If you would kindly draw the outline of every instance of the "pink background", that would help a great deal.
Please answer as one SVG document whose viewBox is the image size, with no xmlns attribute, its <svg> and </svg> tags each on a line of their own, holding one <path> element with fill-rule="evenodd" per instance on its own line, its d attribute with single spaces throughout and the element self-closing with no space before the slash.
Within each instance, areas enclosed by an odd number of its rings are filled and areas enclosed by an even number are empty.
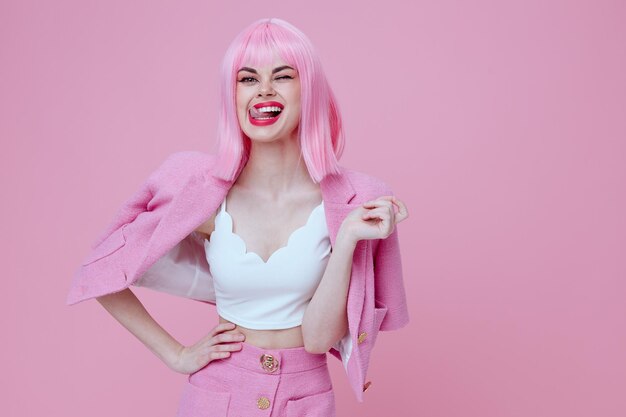
<svg viewBox="0 0 626 417">
<path fill-rule="evenodd" d="M 185 376 L 172 372 L 93 300 L 68 308 L 64 303 L 72 274 L 118 206 L 169 153 L 181 150 L 211 151 L 215 133 L 218 63 L 234 34 L 257 18 L 273 16 L 286 19 L 307 33 L 317 48 L 343 111 L 348 142 L 342 164 L 383 178 L 408 205 L 411 217 L 400 225 L 406 286 L 410 300 L 411 324 L 401 331 L 380 334 L 367 377 L 373 382 L 362 405 L 355 400 L 339 362 L 330 357 L 340 416 L 514 417 L 626 416 L 625 258 L 626 240 L 626 48 L 626 3 L 618 1 L 463 1 L 362 3 L 330 1 L 300 2 L 30 1 L 4 0 L 0 5 L 0 112 L 3 254 L 5 284 L 0 308 L 3 333 L 3 416 L 173 416 Z M 215 310 L 203 304 L 135 287 L 153 317 L 184 344 L 193 343 L 217 323 Z"/>
</svg>

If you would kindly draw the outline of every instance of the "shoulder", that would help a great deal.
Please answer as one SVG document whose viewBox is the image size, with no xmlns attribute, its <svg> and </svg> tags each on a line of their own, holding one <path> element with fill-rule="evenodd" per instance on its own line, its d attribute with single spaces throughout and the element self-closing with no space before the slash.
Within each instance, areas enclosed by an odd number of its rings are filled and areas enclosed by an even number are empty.
<svg viewBox="0 0 626 417">
<path fill-rule="evenodd" d="M 170 154 L 165 158 L 161 164 L 160 169 L 170 171 L 197 171 L 211 167 L 214 163 L 216 157 L 212 154 L 194 150 L 186 150 L 184 151 L 177 151 Z"/>
<path fill-rule="evenodd" d="M 392 188 L 382 179 L 373 175 L 350 168 L 341 167 L 342 174 L 346 177 L 353 187 L 360 201 L 365 201 L 385 195 L 393 195 Z"/>
<path fill-rule="evenodd" d="M 174 152 L 166 156 L 155 171 L 151 175 L 152 181 L 156 183 L 179 182 L 188 180 L 191 177 L 198 175 L 205 175 L 213 166 L 216 158 L 215 155 L 195 150 L 183 150 Z"/>
<path fill-rule="evenodd" d="M 213 167 L 215 159 L 214 155 L 203 152 L 192 150 L 185 150 L 171 153 L 166 156 L 150 174 L 147 181 L 149 188 L 153 195 L 160 194 L 176 194 L 183 190 L 190 181 L 199 180 L 204 181 Z"/>
</svg>

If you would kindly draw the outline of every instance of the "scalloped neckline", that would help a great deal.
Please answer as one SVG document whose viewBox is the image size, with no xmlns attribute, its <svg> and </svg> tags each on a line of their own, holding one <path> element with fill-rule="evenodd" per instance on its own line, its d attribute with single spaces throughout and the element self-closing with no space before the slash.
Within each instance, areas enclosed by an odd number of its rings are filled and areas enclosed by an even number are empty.
<svg viewBox="0 0 626 417">
<path fill-rule="evenodd" d="M 287 249 L 291 246 L 292 240 L 296 236 L 302 231 L 306 229 L 317 210 L 321 208 L 323 209 L 324 202 L 322 199 L 322 202 L 312 209 L 304 225 L 301 226 L 292 231 L 285 245 L 280 247 L 273 252 L 266 261 L 257 253 L 252 251 L 248 251 L 247 245 L 241 236 L 234 232 L 233 231 L 233 220 L 231 215 L 227 212 L 225 207 L 223 207 L 220 214 L 222 213 L 228 216 L 230 220 L 230 227 L 228 231 L 230 235 L 238 239 L 243 247 L 243 256 L 255 256 L 263 265 L 267 265 L 277 254 Z"/>
</svg>

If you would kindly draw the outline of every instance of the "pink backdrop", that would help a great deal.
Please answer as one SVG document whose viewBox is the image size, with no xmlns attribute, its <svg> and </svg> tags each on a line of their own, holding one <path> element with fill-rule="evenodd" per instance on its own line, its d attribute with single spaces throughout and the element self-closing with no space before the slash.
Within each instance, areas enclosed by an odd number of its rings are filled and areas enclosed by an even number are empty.
<svg viewBox="0 0 626 417">
<path fill-rule="evenodd" d="M 185 376 L 169 370 L 94 300 L 68 308 L 64 303 L 72 275 L 93 240 L 119 206 L 168 153 L 180 150 L 211 150 L 215 138 L 217 66 L 228 43 L 240 29 L 259 17 L 282 17 L 304 30 L 316 45 L 343 111 L 348 143 L 342 164 L 383 178 L 408 205 L 411 215 L 400 227 L 412 324 L 400 331 L 380 334 L 367 378 L 373 382 L 362 405 L 355 400 L 338 360 L 330 358 L 340 416 L 511 417 L 626 416 L 625 304 L 626 246 L 626 106 L 625 3 L 616 1 L 453 1 L 423 2 L 387 1 L 370 6 L 362 2 L 317 1 L 306 3 L 118 1 L 3 1 L 0 6 L 0 112 L 3 254 L 5 284 L 1 303 L 3 380 L 2 416 L 173 416 Z M 135 291 L 158 321 L 183 343 L 192 343 L 217 323 L 214 308 L 137 287 Z"/>
</svg>

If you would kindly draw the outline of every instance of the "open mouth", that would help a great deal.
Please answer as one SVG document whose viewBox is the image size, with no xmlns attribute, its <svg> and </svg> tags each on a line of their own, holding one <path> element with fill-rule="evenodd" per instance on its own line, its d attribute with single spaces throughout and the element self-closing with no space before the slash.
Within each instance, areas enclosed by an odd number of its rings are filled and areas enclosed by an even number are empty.
<svg viewBox="0 0 626 417">
<path fill-rule="evenodd" d="M 267 101 L 269 102 L 258 103 L 249 109 L 249 120 L 251 124 L 258 126 L 264 126 L 272 124 L 277 120 L 278 120 L 284 108 L 284 107 L 281 103 L 274 101 Z"/>
<path fill-rule="evenodd" d="M 258 108 L 252 107 L 250 110 L 250 116 L 256 120 L 268 120 L 276 117 L 282 112 L 282 108 L 277 106 L 266 106 Z"/>
</svg>

